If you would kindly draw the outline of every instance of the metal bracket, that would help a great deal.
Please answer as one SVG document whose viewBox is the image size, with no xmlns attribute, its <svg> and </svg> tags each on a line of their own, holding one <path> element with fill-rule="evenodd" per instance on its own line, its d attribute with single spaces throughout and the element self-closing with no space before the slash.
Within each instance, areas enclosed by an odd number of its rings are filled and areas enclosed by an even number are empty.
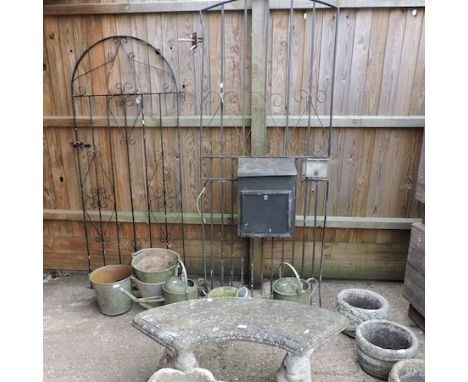
<svg viewBox="0 0 468 382">
<path fill-rule="evenodd" d="M 88 143 L 85 143 L 81 141 L 72 141 L 71 144 L 75 149 L 88 148 L 92 146 Z"/>
<path fill-rule="evenodd" d="M 203 43 L 203 37 L 198 37 L 197 32 L 193 32 L 190 37 L 191 38 L 179 38 L 178 41 L 181 42 L 191 42 L 192 44 L 190 50 L 195 50 L 198 46 L 199 43 Z"/>
<path fill-rule="evenodd" d="M 307 179 L 318 180 L 326 180 L 328 176 L 328 165 L 329 161 L 325 158 L 307 158 L 304 164 L 303 173 Z"/>
</svg>

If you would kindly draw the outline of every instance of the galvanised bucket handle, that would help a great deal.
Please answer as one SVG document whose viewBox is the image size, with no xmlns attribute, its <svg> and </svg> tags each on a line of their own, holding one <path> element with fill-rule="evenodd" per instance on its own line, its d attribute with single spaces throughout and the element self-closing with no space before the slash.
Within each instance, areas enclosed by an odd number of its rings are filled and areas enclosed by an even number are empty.
<svg viewBox="0 0 468 382">
<path fill-rule="evenodd" d="M 295 275 L 298 282 L 298 287 L 297 291 L 298 295 L 300 295 L 302 290 L 302 283 L 300 278 L 297 272 L 293 266 L 290 263 L 286 262 L 281 262 L 279 268 L 279 277 L 281 280 L 282 276 L 282 265 L 284 264 L 289 266 L 292 270 Z"/>
<path fill-rule="evenodd" d="M 149 249 L 152 249 L 150 248 L 144 248 L 136 252 L 134 252 L 131 254 L 132 258 L 133 258 L 141 254 Z"/>
<path fill-rule="evenodd" d="M 312 298 L 315 291 L 318 286 L 319 283 L 317 279 L 313 277 L 310 278 L 305 281 L 310 285 L 311 290 L 309 298 L 309 304 L 312 305 Z M 312 287 L 312 281 L 314 285 Z"/>
</svg>

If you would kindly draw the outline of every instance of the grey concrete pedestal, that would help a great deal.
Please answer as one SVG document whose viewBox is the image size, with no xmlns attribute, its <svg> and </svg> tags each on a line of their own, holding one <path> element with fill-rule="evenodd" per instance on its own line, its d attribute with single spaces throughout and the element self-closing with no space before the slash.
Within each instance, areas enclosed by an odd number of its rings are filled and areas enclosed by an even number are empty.
<svg viewBox="0 0 468 382">
<path fill-rule="evenodd" d="M 163 356 L 160 362 L 161 368 L 170 368 L 179 370 L 184 372 L 188 372 L 194 369 L 199 367 L 198 363 L 193 352 L 189 351 L 183 352 L 177 354 L 166 348 L 165 354 Z"/>
<path fill-rule="evenodd" d="M 310 358 L 313 350 L 299 355 L 287 353 L 283 360 L 282 364 L 278 370 L 276 376 L 278 382 L 311 382 L 311 365 Z"/>
</svg>

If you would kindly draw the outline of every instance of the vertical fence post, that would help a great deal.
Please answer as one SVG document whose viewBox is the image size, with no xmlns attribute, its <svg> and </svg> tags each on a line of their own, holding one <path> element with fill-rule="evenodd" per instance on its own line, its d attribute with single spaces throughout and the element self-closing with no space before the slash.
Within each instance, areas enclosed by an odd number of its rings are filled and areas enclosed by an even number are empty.
<svg viewBox="0 0 468 382">
<path fill-rule="evenodd" d="M 251 149 L 252 156 L 260 156 L 268 154 L 267 128 L 266 125 L 266 92 L 268 37 L 268 24 L 269 0 L 252 0 L 252 28 L 251 55 L 252 59 L 251 70 Z M 249 258 L 249 263 L 254 265 L 254 272 L 250 269 L 252 283 L 255 283 L 255 276 L 261 272 L 259 268 L 261 261 L 260 257 L 262 253 L 261 249 L 262 241 L 251 238 Z M 252 259 L 254 253 L 257 255 L 255 259 Z"/>
<path fill-rule="evenodd" d="M 252 156 L 259 156 L 264 155 L 268 152 L 265 105 L 266 95 L 266 72 L 268 35 L 268 0 L 252 0 L 252 42 L 251 47 L 252 51 L 251 78 L 251 138 Z"/>
</svg>

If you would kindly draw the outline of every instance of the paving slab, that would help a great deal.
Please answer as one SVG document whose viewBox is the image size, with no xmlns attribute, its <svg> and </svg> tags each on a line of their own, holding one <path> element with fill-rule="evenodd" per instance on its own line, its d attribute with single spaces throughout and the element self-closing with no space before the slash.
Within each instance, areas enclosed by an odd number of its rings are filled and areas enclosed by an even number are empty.
<svg viewBox="0 0 468 382">
<path fill-rule="evenodd" d="M 132 319 L 145 309 L 135 304 L 130 311 L 120 316 L 108 317 L 100 313 L 86 274 L 70 273 L 68 277 L 60 277 L 44 282 L 43 319 L 44 368 L 44 382 L 77 381 L 104 382 L 146 382 L 156 370 L 164 349 L 149 338 L 140 334 L 131 325 Z M 244 342 L 209 343 L 196 348 L 194 353 L 201 367 L 210 370 L 218 380 L 246 382 L 275 382 L 275 373 L 285 354 L 284 350 L 269 346 Z M 369 382 L 377 380 L 367 375 L 359 366 L 353 339 L 342 333 L 331 338 L 316 349 L 312 358 L 312 378 L 314 382 Z M 336 296 L 340 290 L 347 288 L 358 288 L 369 289 L 384 296 L 390 302 L 389 319 L 409 327 L 415 334 L 419 341 L 418 358 L 424 359 L 424 334 L 407 316 L 408 304 L 402 295 L 403 284 L 398 282 L 378 282 L 325 280 L 322 285 L 323 301 L 323 308 L 334 309 Z"/>
</svg>

